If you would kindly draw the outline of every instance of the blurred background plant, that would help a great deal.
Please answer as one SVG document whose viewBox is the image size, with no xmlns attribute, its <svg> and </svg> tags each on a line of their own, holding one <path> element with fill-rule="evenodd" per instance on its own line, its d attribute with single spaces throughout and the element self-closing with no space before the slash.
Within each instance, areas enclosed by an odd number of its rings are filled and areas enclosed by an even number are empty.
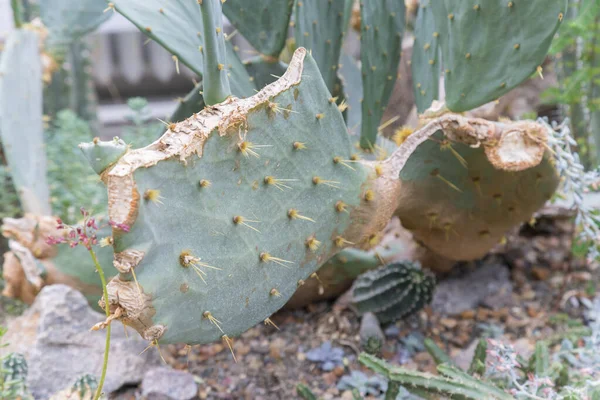
<svg viewBox="0 0 600 400">
<path fill-rule="evenodd" d="M 544 96 L 545 101 L 558 104 L 564 116 L 570 118 L 572 132 L 577 144 L 582 163 L 587 169 L 597 167 L 600 163 L 600 3 L 595 0 L 570 0 L 565 23 L 553 43 L 550 52 L 554 59 L 559 85 L 548 89 Z"/>
</svg>

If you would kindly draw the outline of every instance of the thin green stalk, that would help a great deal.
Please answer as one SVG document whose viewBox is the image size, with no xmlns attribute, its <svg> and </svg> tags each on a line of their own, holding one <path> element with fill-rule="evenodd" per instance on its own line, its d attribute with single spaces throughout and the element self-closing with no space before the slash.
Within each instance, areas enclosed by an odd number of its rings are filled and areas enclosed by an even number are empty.
<svg viewBox="0 0 600 400">
<path fill-rule="evenodd" d="M 22 24 L 22 16 L 20 0 L 11 0 L 11 5 L 13 12 L 13 14 L 14 24 L 16 28 L 21 28 Z"/>
<path fill-rule="evenodd" d="M 105 381 L 107 370 L 110 346 L 111 324 L 108 324 L 106 330 L 106 339 L 102 371 L 96 394 L 95 395 L 94 400 L 99 400 L 102 393 L 102 389 Z M 88 249 L 100 277 L 102 284 L 104 300 L 105 300 L 105 313 L 107 317 L 110 317 L 109 299 L 107 289 L 107 284 L 103 269 L 97 259 L 95 252 L 91 249 Z"/>
<path fill-rule="evenodd" d="M 204 35 L 203 60 L 203 96 L 206 104 L 211 105 L 219 103 L 223 101 L 231 95 L 229 80 L 226 68 L 226 50 L 224 33 L 222 23 L 222 5 L 221 0 L 203 0 L 198 2 L 201 9 Z"/>
<path fill-rule="evenodd" d="M 397 382 L 390 381 L 388 384 L 388 388 L 385 395 L 385 400 L 395 400 L 397 397 L 399 393 L 400 389 L 400 384 Z"/>
</svg>

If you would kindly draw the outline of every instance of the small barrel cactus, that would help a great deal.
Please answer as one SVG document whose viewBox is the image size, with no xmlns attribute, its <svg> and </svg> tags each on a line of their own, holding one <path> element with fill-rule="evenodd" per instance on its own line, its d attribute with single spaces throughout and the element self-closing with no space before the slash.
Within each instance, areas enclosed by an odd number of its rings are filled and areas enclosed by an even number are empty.
<svg viewBox="0 0 600 400">
<path fill-rule="evenodd" d="M 418 311 L 431 301 L 435 283 L 434 277 L 430 274 L 423 271 L 417 263 L 406 262 L 387 265 L 365 273 L 358 277 L 353 286 L 353 302 L 361 313 L 373 312 L 381 323 L 389 323 L 406 317 Z"/>
</svg>

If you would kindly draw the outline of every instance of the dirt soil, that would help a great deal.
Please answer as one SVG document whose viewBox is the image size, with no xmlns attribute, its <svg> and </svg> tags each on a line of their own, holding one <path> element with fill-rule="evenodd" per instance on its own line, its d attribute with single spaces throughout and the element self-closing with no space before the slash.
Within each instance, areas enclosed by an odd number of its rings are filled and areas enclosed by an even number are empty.
<svg viewBox="0 0 600 400">
<path fill-rule="evenodd" d="M 501 263 L 509 267 L 512 291 L 496 294 L 488 302 L 490 306 L 482 306 L 453 315 L 444 315 L 428 307 L 417 316 L 385 328 L 387 338 L 382 357 L 393 363 L 425 371 L 434 372 L 434 363 L 420 345 L 423 337 L 431 337 L 459 363 L 470 360 L 469 354 L 473 349 L 473 343 L 483 336 L 495 336 L 511 342 L 520 352 L 529 353 L 538 339 L 558 338 L 567 324 L 575 325 L 580 321 L 583 307 L 578 299 L 593 298 L 596 291 L 595 282 L 599 282 L 600 268 L 570 257 L 572 225 L 564 219 L 539 219 L 534 227 L 527 226 L 514 234 L 492 255 L 479 262 L 458 266 L 452 273 L 452 277 L 459 277 L 488 263 Z M 176 369 L 187 370 L 198 377 L 200 399 L 246 399 L 269 400 L 298 398 L 295 388 L 298 383 L 305 383 L 321 399 L 352 399 L 350 392 L 337 389 L 336 385 L 340 378 L 354 370 L 369 371 L 361 367 L 356 360 L 360 350 L 359 330 L 360 318 L 345 297 L 334 303 L 320 303 L 301 310 L 279 312 L 271 318 L 278 328 L 262 325 L 252 328 L 234 341 L 235 362 L 226 344 L 219 343 L 188 348 L 176 345 L 162 346 L 161 352 L 167 363 Z M 343 349 L 345 354 L 344 365 L 327 372 L 306 358 L 306 352 L 321 345 L 325 340 Z M 117 395 L 118 399 L 134 399 L 133 390 Z"/>
</svg>

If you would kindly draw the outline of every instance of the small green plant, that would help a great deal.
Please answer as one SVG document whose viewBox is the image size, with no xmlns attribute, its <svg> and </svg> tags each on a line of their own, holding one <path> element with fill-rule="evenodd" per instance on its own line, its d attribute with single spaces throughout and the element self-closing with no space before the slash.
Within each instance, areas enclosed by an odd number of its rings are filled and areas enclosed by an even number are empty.
<svg viewBox="0 0 600 400">
<path fill-rule="evenodd" d="M 353 286 L 353 301 L 360 313 L 373 312 L 381 323 L 389 323 L 409 316 L 417 312 L 432 301 L 435 284 L 435 279 L 432 274 L 423 271 L 418 263 L 405 262 L 387 265 L 364 273 L 357 278 Z"/>
<path fill-rule="evenodd" d="M 26 380 L 28 371 L 27 362 L 21 354 L 14 353 L 10 353 L 0 358 L 0 398 L 8 400 L 34 400 L 27 388 Z M 2 338 L 6 333 L 6 328 L 0 326 L 0 347 L 5 347 L 8 345 L 2 342 Z"/>
<path fill-rule="evenodd" d="M 577 337 L 575 341 L 564 339 L 560 349 L 552 355 L 549 352 L 551 342 L 537 341 L 534 352 L 528 360 L 523 359 L 512 346 L 495 339 L 481 339 L 476 347 L 474 356 L 467 371 L 462 371 L 452 363 L 449 357 L 430 339 L 425 340 L 425 347 L 437 364 L 438 375 L 418 372 L 391 365 L 371 355 L 364 353 L 360 355 L 359 361 L 367 367 L 393 382 L 401 385 L 414 394 L 453 396 L 469 399 L 498 399 L 537 400 L 541 399 L 562 400 L 593 399 L 600 395 L 600 385 L 598 379 L 600 371 L 600 299 L 598 297 L 586 312 L 590 327 L 586 335 Z"/>
</svg>

